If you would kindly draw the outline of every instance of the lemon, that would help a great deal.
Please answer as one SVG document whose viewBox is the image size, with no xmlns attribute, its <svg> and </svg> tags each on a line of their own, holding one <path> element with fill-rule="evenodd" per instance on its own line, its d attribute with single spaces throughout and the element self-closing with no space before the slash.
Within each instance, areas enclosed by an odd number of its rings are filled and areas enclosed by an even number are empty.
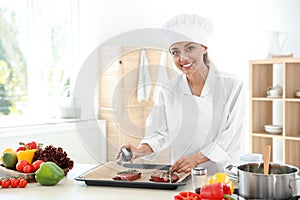
<svg viewBox="0 0 300 200">
<path fill-rule="evenodd" d="M 7 152 L 15 154 L 15 150 L 11 148 L 7 148 L 3 150 L 2 155 L 5 153 Z M 0 161 L 2 161 L 2 156 L 0 157 Z"/>
<path fill-rule="evenodd" d="M 17 163 L 18 160 L 17 159 L 16 155 L 13 153 L 8 152 L 4 153 L 4 154 L 2 158 L 3 165 L 7 168 L 11 169 L 15 169 L 15 167 Z"/>
<path fill-rule="evenodd" d="M 15 154 L 15 150 L 11 148 L 6 148 L 3 152 L 2 154 L 5 154 L 7 152 Z"/>
</svg>

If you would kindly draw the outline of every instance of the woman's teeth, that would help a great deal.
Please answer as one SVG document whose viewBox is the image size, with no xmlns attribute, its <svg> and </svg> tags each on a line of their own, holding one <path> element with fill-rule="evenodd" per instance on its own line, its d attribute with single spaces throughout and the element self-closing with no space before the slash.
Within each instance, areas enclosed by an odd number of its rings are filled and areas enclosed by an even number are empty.
<svg viewBox="0 0 300 200">
<path fill-rule="evenodd" d="M 192 61 L 191 63 L 183 64 L 182 66 L 186 68 L 189 67 L 191 67 L 193 63 Z"/>
</svg>

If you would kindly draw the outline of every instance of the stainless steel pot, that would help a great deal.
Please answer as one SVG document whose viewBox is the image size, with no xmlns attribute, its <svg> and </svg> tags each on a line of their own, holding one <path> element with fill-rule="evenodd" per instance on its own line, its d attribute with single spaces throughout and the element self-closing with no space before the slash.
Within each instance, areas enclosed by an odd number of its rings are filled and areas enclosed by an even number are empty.
<svg viewBox="0 0 300 200">
<path fill-rule="evenodd" d="M 299 171 L 300 170 L 296 167 L 288 165 L 270 163 L 269 168 L 269 174 L 264 176 L 263 171 L 263 163 L 250 163 L 237 166 L 230 165 L 225 168 L 225 173 L 231 178 L 238 181 L 239 195 L 245 198 L 256 199 L 289 199 L 297 194 L 296 180 L 300 178 L 296 178 Z M 237 173 L 233 172 L 236 167 Z"/>
</svg>

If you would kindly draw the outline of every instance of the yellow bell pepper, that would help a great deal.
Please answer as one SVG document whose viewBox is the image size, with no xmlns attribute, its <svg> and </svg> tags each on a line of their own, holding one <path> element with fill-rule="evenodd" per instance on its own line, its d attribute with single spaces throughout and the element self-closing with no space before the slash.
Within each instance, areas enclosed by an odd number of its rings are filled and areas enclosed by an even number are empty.
<svg viewBox="0 0 300 200">
<path fill-rule="evenodd" d="M 26 160 L 27 162 L 31 164 L 35 153 L 36 151 L 36 149 L 31 149 L 33 150 L 18 151 L 16 154 L 18 161 L 22 160 Z"/>
<path fill-rule="evenodd" d="M 230 187 L 231 192 L 233 193 L 234 191 L 234 184 L 230 179 L 225 173 L 217 173 L 215 174 L 208 179 L 207 184 L 221 183 L 219 182 L 221 182 L 229 185 Z"/>
</svg>

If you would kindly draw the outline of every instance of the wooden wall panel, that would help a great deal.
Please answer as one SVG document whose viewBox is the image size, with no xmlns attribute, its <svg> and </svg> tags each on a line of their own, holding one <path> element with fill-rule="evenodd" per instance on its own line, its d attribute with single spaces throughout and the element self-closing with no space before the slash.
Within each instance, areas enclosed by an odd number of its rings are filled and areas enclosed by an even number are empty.
<svg viewBox="0 0 300 200">
<path fill-rule="evenodd" d="M 119 129 L 116 125 L 115 123 L 107 122 L 107 159 L 110 160 L 115 160 L 115 157 L 118 150 L 121 144 L 120 141 Z"/>
<path fill-rule="evenodd" d="M 127 143 L 131 143 L 137 146 L 143 137 L 145 132 L 145 125 L 146 119 L 154 103 L 152 98 L 155 88 L 155 84 L 161 57 L 161 50 L 157 49 L 146 49 L 146 52 L 149 63 L 150 76 L 152 82 L 151 95 L 148 101 L 138 102 L 137 97 L 137 90 L 139 74 L 139 66 L 141 53 L 141 49 L 127 51 L 131 48 L 123 48 L 124 52 L 120 58 L 114 62 L 107 68 L 103 70 L 99 82 L 99 119 L 107 119 L 107 133 L 108 137 L 107 154 L 108 160 L 114 160 L 116 152 L 121 145 Z M 166 152 L 160 155 L 157 161 L 161 160 L 162 164 L 166 162 L 166 157 L 170 157 L 167 150 Z M 168 64 L 170 58 L 166 58 Z M 170 73 L 171 69 L 167 71 Z M 102 55 L 100 51 L 100 57 Z"/>
</svg>

